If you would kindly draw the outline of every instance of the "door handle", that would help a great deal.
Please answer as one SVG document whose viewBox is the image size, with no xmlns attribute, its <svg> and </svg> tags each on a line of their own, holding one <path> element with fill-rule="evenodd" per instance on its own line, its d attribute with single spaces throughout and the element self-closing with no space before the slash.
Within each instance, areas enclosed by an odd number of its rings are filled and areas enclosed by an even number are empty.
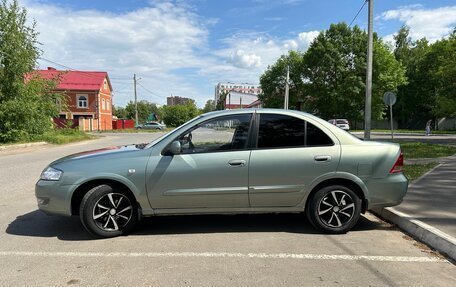
<svg viewBox="0 0 456 287">
<path fill-rule="evenodd" d="M 325 155 L 318 155 L 320 156 L 315 156 L 314 159 L 315 161 L 320 162 L 324 162 L 329 161 L 331 160 L 331 156 Z"/>
<path fill-rule="evenodd" d="M 234 167 L 238 166 L 242 167 L 243 166 L 247 163 L 246 162 L 245 160 L 231 160 L 228 162 L 230 166 L 236 166 Z"/>
</svg>

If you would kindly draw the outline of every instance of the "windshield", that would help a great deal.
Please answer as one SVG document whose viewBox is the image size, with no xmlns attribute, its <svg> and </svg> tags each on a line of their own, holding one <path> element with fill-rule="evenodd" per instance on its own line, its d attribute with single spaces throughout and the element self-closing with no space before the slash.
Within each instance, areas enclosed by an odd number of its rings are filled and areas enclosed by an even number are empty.
<svg viewBox="0 0 456 287">
<path fill-rule="evenodd" d="M 341 119 L 343 120 L 337 120 L 337 124 L 348 124 L 348 121 L 346 120 Z"/>
</svg>

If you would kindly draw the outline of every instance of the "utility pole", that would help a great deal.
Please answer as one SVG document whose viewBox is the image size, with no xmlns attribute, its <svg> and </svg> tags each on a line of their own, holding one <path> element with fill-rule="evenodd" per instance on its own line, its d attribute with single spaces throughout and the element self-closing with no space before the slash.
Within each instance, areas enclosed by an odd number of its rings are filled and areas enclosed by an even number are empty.
<svg viewBox="0 0 456 287">
<path fill-rule="evenodd" d="M 371 133 L 371 112 L 372 90 L 372 69 L 373 47 L 373 0 L 366 0 L 369 2 L 368 5 L 368 41 L 367 60 L 366 83 L 365 111 L 364 116 L 365 120 L 364 129 L 364 139 L 369 140 Z"/>
<path fill-rule="evenodd" d="M 289 107 L 289 66 L 287 66 L 287 68 L 286 83 L 285 90 L 284 109 L 286 109 L 286 111 Z"/>
<path fill-rule="evenodd" d="M 136 75 L 135 73 L 133 78 L 134 82 L 134 93 L 135 101 L 134 99 L 135 107 L 135 124 L 137 125 L 139 124 L 138 119 L 138 114 L 137 97 L 137 82 Z"/>
</svg>

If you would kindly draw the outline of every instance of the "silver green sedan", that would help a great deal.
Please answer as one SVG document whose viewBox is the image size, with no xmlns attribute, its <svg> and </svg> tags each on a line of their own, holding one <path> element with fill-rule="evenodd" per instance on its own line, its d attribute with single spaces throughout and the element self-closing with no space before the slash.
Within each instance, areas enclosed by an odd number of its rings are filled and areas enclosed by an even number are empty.
<svg viewBox="0 0 456 287">
<path fill-rule="evenodd" d="M 318 230 L 329 233 L 343 233 L 349 231 L 358 221 L 360 214 L 373 207 L 395 206 L 401 202 L 407 190 L 408 182 L 402 172 L 403 158 L 399 144 L 363 141 L 321 119 L 306 113 L 288 110 L 260 109 L 243 109 L 208 113 L 200 116 L 148 144 L 123 146 L 79 153 L 59 159 L 45 168 L 36 184 L 36 195 L 39 209 L 47 213 L 79 217 L 87 231 L 95 237 L 112 237 L 128 233 L 143 216 L 175 215 L 180 214 L 210 214 L 306 212 L 308 219 Z"/>
</svg>

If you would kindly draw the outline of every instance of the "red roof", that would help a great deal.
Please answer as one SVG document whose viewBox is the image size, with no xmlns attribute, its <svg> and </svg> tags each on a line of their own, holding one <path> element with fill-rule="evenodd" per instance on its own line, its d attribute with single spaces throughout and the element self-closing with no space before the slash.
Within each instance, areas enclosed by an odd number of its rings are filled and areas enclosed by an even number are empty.
<svg viewBox="0 0 456 287">
<path fill-rule="evenodd" d="M 49 68 L 46 70 L 36 70 L 36 72 L 42 77 L 46 79 L 54 79 L 58 81 L 57 89 L 62 90 L 69 90 L 92 91 L 97 91 L 101 89 L 103 85 L 105 77 L 107 80 L 110 88 L 112 89 L 107 72 L 89 71 L 77 71 L 73 70 L 67 71 L 61 70 L 57 70 L 53 68 Z"/>
</svg>

